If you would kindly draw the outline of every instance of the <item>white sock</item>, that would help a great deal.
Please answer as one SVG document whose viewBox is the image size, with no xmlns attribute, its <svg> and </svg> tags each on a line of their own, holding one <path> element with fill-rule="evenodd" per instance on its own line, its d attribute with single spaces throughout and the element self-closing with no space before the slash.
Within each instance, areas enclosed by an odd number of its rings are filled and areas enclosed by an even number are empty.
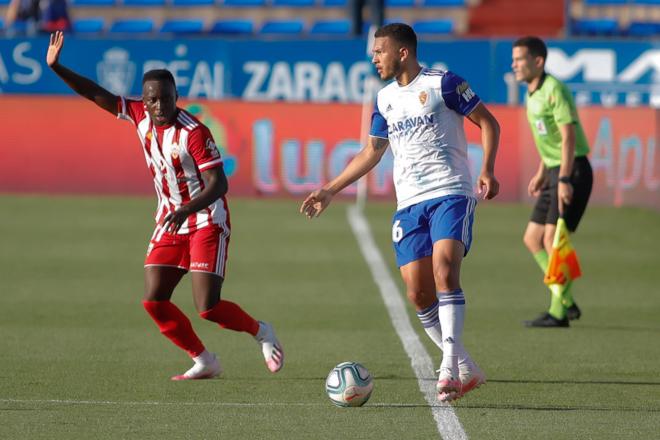
<svg viewBox="0 0 660 440">
<path fill-rule="evenodd" d="M 423 326 L 425 331 L 432 341 L 442 350 L 442 331 L 438 315 L 439 302 L 437 301 L 430 306 L 416 313 Z"/>
<path fill-rule="evenodd" d="M 444 353 L 442 362 L 441 369 L 449 369 L 458 378 L 458 370 L 459 358 L 466 358 L 466 354 L 463 346 L 462 339 L 464 321 L 465 305 L 465 299 L 462 290 L 458 289 L 451 292 L 437 292 L 439 304 L 438 312 L 443 336 L 442 344 Z"/>
<path fill-rule="evenodd" d="M 426 332 L 429 337 L 441 350 L 443 349 L 442 340 L 442 330 L 438 315 L 439 302 L 437 301 L 432 305 L 416 313 Z M 471 371 L 477 368 L 465 349 L 458 356 L 458 361 L 460 368 Z"/>
</svg>

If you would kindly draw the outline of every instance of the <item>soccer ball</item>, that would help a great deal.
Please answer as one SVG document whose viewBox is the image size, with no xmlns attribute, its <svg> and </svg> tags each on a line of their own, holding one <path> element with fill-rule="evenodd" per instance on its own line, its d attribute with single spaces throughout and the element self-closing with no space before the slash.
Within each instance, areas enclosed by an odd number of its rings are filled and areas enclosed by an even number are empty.
<svg viewBox="0 0 660 440">
<path fill-rule="evenodd" d="M 369 399 L 373 389 L 373 383 L 372 376 L 366 368 L 357 362 L 343 362 L 334 367 L 330 372 L 326 380 L 326 392 L 331 401 L 337 406 L 346 407 L 355 407 L 364 405 Z"/>
</svg>

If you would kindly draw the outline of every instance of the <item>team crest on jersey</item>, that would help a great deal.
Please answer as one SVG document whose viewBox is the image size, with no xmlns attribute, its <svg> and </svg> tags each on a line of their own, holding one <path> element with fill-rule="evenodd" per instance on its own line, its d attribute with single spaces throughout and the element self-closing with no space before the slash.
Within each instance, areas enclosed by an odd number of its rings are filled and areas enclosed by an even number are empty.
<svg viewBox="0 0 660 440">
<path fill-rule="evenodd" d="M 147 140 L 151 140 L 152 138 L 152 132 L 150 131 L 148 132 L 147 132 L 145 136 Z"/>
<path fill-rule="evenodd" d="M 543 120 L 541 119 L 537 119 L 534 124 L 539 135 L 547 135 L 547 129 L 545 124 Z"/>
<path fill-rule="evenodd" d="M 180 150 L 178 144 L 174 143 L 171 148 L 171 155 L 172 159 L 176 159 L 175 160 L 179 158 Z"/>
<path fill-rule="evenodd" d="M 213 140 L 209 138 L 209 139 L 206 140 L 206 144 L 205 147 L 213 157 L 218 157 L 220 154 L 218 149 L 216 145 Z"/>
<path fill-rule="evenodd" d="M 467 82 L 464 82 L 457 86 L 456 90 L 457 94 L 463 98 L 466 102 L 469 102 L 475 95 L 474 93 Z"/>
<path fill-rule="evenodd" d="M 421 93 L 420 91 L 419 97 L 418 95 L 419 100 L 422 105 L 426 105 L 425 104 L 427 100 L 428 96 L 426 92 L 427 91 L 422 91 Z"/>
</svg>

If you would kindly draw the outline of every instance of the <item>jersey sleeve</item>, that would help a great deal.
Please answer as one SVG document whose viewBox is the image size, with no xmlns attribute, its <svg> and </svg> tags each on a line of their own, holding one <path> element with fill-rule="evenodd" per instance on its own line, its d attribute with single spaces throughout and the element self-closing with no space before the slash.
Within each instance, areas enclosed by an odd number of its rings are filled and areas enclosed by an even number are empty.
<svg viewBox="0 0 660 440">
<path fill-rule="evenodd" d="M 371 124 L 370 135 L 376 137 L 388 139 L 388 129 L 387 122 L 381 113 L 378 106 L 378 99 L 376 99 L 371 119 Z"/>
<path fill-rule="evenodd" d="M 117 118 L 126 120 L 131 121 L 135 125 L 145 117 L 144 105 L 142 101 L 130 99 L 123 97 L 119 97 L 117 104 Z"/>
<path fill-rule="evenodd" d="M 450 71 L 447 71 L 442 77 L 441 84 L 442 95 L 447 107 L 464 116 L 469 115 L 476 107 L 480 102 L 480 98 L 472 90 L 466 80 Z"/>
<path fill-rule="evenodd" d="M 220 152 L 217 147 L 209 130 L 205 126 L 200 126 L 191 132 L 188 138 L 188 152 L 193 158 L 199 170 L 203 171 L 218 167 L 222 165 L 222 158 Z"/>
<path fill-rule="evenodd" d="M 572 97 L 567 87 L 560 85 L 558 87 L 554 87 L 551 93 L 550 98 L 552 105 L 553 118 L 558 125 L 565 125 L 572 124 L 577 122 L 577 116 L 574 111 L 574 107 L 571 105 Z"/>
</svg>

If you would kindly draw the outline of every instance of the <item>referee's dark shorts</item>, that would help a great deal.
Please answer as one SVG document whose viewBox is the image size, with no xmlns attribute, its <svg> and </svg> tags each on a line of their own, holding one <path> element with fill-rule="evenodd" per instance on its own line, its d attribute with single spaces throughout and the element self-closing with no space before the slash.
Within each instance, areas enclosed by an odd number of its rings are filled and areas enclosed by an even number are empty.
<svg viewBox="0 0 660 440">
<path fill-rule="evenodd" d="M 575 157 L 573 169 L 570 179 L 573 189 L 573 196 L 571 204 L 565 207 L 564 218 L 569 231 L 575 231 L 584 213 L 591 193 L 593 182 L 593 175 L 590 163 L 586 156 Z M 542 189 L 532 213 L 530 220 L 535 223 L 542 224 L 556 224 L 559 217 L 558 198 L 557 194 L 558 188 L 558 182 L 560 167 L 548 168 L 548 180 L 546 184 Z"/>
</svg>

